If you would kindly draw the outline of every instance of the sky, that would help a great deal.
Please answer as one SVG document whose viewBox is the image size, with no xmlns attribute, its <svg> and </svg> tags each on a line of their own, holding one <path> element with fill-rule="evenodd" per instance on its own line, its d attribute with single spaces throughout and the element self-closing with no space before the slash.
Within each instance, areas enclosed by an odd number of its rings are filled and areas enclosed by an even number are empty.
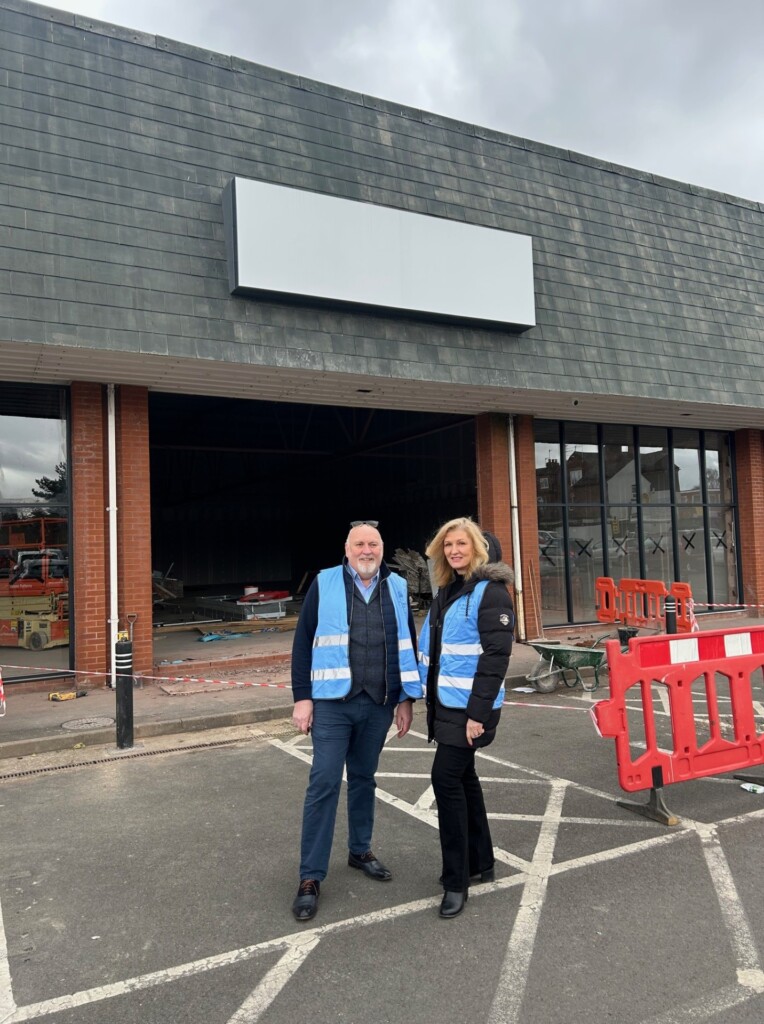
<svg viewBox="0 0 764 1024">
<path fill-rule="evenodd" d="M 757 0 L 531 0 L 213 0 L 59 0 L 50 6 L 229 54 L 328 83 L 753 200 L 764 202 L 764 2 Z"/>
</svg>

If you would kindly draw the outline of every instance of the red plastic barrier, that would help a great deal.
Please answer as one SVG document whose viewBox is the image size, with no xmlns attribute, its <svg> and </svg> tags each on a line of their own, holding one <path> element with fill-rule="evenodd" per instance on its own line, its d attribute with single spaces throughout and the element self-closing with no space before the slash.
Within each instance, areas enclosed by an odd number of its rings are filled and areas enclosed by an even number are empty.
<svg viewBox="0 0 764 1024">
<path fill-rule="evenodd" d="M 674 582 L 668 591 L 662 581 L 634 579 L 622 579 L 617 587 L 612 578 L 600 577 L 595 580 L 595 604 L 597 620 L 604 623 L 620 622 L 628 626 L 665 628 L 665 598 L 671 594 L 677 600 L 677 633 L 690 633 L 696 628 L 691 587 L 686 583 Z"/>
<path fill-rule="evenodd" d="M 694 611 L 694 604 L 690 585 L 686 583 L 674 582 L 671 587 L 670 594 L 676 598 L 677 608 L 677 633 L 689 633 L 694 631 L 697 627 Z"/>
<path fill-rule="evenodd" d="M 625 625 L 641 628 L 647 626 L 655 626 L 664 621 L 662 614 L 662 602 L 668 593 L 662 581 L 634 579 L 621 579 L 619 586 L 621 597 L 621 619 Z"/>
<path fill-rule="evenodd" d="M 655 787 L 654 769 L 661 769 L 663 783 L 673 783 L 737 770 L 764 763 L 764 733 L 757 734 L 751 686 L 751 673 L 764 667 L 764 626 L 694 633 L 690 636 L 664 635 L 631 639 L 627 653 L 622 653 L 618 641 L 607 641 L 606 648 L 610 674 L 610 699 L 596 703 L 591 712 L 600 735 L 615 740 L 619 783 L 624 790 L 631 792 Z M 673 750 L 661 750 L 657 742 L 652 684 L 656 682 L 667 687 Z M 646 750 L 635 757 L 631 752 L 627 701 L 641 700 Z M 721 737 L 717 684 L 719 674 L 728 681 L 734 740 Z M 695 718 L 703 711 L 697 704 L 693 707 L 693 681 L 703 675 L 709 740 L 699 745 Z"/>
<path fill-rule="evenodd" d="M 613 578 L 601 577 L 595 580 L 595 603 L 597 620 L 604 623 L 615 623 L 618 617 L 617 589 Z"/>
</svg>

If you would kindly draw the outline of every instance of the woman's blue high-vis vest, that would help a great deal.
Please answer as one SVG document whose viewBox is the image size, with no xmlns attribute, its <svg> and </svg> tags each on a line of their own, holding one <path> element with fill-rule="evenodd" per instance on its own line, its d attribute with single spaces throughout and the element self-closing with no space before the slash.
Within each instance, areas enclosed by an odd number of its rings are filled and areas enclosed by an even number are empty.
<svg viewBox="0 0 764 1024">
<path fill-rule="evenodd" d="M 318 577 L 319 597 L 317 626 L 313 643 L 311 673 L 312 699 L 340 699 L 348 694 L 351 688 L 351 674 L 349 660 L 349 628 L 344 566 L 338 566 L 322 571 Z M 395 573 L 385 577 L 395 612 L 401 685 L 406 696 L 418 699 L 422 697 L 422 690 L 408 623 L 409 608 L 407 582 Z"/>
<path fill-rule="evenodd" d="M 478 630 L 478 612 L 488 581 L 482 579 L 471 592 L 459 597 L 447 608 L 443 620 L 439 668 L 437 683 L 437 697 L 441 704 L 449 708 L 466 709 L 471 693 L 479 657 L 483 652 Z M 430 630 L 429 615 L 422 629 L 419 641 L 419 667 L 422 686 L 426 688 L 429 664 Z M 505 691 L 503 684 L 493 704 L 494 709 L 502 707 Z"/>
</svg>

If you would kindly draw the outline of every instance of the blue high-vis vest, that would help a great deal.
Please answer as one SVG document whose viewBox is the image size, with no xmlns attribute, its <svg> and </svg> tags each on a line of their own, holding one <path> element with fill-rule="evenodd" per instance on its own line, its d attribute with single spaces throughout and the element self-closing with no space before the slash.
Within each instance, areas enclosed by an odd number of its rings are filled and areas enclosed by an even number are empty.
<svg viewBox="0 0 764 1024">
<path fill-rule="evenodd" d="M 443 620 L 439 668 L 437 683 L 437 697 L 441 704 L 448 708 L 467 709 L 479 658 L 483 651 L 478 632 L 478 611 L 489 580 L 479 582 L 471 592 L 459 597 L 447 608 Z M 421 684 L 426 688 L 429 665 L 430 630 L 429 615 L 422 629 L 419 641 L 419 664 Z M 505 689 L 503 684 L 493 704 L 494 709 L 501 707 L 504 699 Z"/>
<path fill-rule="evenodd" d="M 319 598 L 318 607 L 318 621 L 313 643 L 311 671 L 312 699 L 340 699 L 350 692 L 352 682 L 349 658 L 349 628 L 344 566 L 338 566 L 322 571 L 318 577 Z M 402 689 L 408 697 L 418 699 L 422 697 L 422 689 L 408 623 L 409 608 L 407 581 L 392 572 L 385 578 L 396 616 L 398 656 Z"/>
</svg>

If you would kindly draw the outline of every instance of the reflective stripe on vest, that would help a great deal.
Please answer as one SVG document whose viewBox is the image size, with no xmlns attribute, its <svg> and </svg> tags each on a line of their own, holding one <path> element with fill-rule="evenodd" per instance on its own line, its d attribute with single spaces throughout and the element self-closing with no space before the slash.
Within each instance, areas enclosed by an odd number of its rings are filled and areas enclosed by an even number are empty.
<svg viewBox="0 0 764 1024">
<path fill-rule="evenodd" d="M 351 677 L 348 652 L 349 636 L 349 626 L 347 610 L 347 600 L 343 566 L 338 566 L 321 572 L 318 577 L 319 597 L 317 627 L 313 642 L 311 671 L 312 697 L 316 699 L 338 699 L 347 695 L 351 687 Z"/>
<path fill-rule="evenodd" d="M 443 621 L 437 691 L 438 700 L 446 707 L 466 709 L 471 693 L 479 658 L 483 651 L 480 642 L 475 643 L 474 639 L 478 634 L 478 613 L 488 582 L 484 580 L 479 582 L 471 593 L 458 597 L 446 610 Z M 430 661 L 429 654 L 430 631 L 428 617 L 421 631 L 419 661 L 421 682 L 425 688 Z M 494 709 L 502 706 L 505 690 L 503 684 L 493 704 Z"/>
<path fill-rule="evenodd" d="M 347 596 L 343 566 L 338 566 L 321 572 L 318 577 L 319 596 L 318 621 L 313 643 L 311 677 L 313 699 L 339 699 L 347 695 L 351 688 L 351 674 L 349 660 L 349 626 L 347 610 Z M 409 605 L 406 580 L 392 572 L 386 579 L 388 591 L 391 597 L 396 619 L 401 684 L 406 695 L 417 699 L 422 697 L 422 691 L 408 624 Z"/>
<path fill-rule="evenodd" d="M 394 607 L 397 627 L 399 665 L 401 685 L 406 696 L 416 699 L 421 699 L 423 695 L 413 644 L 409 628 L 409 609 L 408 586 L 406 580 L 397 574 L 392 573 L 386 578 Z"/>
</svg>

